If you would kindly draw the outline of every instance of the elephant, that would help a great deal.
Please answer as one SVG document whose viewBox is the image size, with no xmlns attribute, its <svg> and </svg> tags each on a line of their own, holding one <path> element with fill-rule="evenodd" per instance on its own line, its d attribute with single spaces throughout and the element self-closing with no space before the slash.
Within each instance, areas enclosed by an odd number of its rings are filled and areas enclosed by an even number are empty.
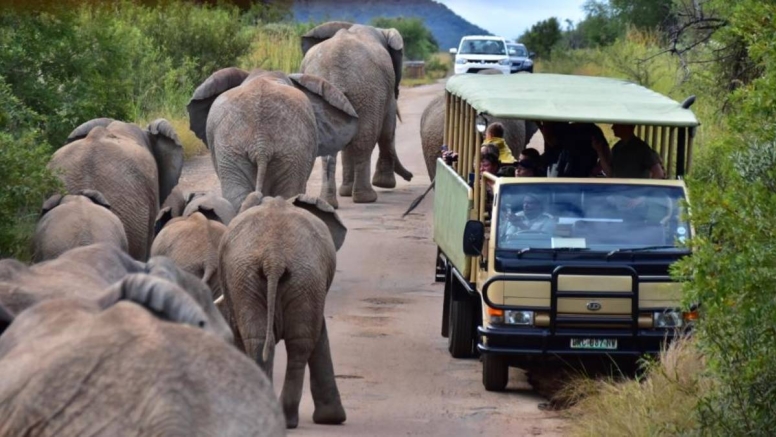
<svg viewBox="0 0 776 437">
<path fill-rule="evenodd" d="M 210 149 L 212 160 L 222 187 L 222 194 L 237 210 L 248 194 L 254 191 L 260 191 L 269 195 L 289 198 L 305 192 L 316 156 L 335 154 L 351 140 L 358 127 L 358 114 L 342 92 L 324 79 L 307 74 L 287 74 L 256 69 L 250 73 L 235 67 L 219 70 L 198 86 L 187 107 L 190 117 L 190 128 Z"/>
<path fill-rule="evenodd" d="M 0 370 L 0 435 L 56 436 L 144 436 L 175 435 L 198 436 L 285 436 L 285 424 L 279 403 L 268 379 L 256 365 L 233 346 L 212 334 L 207 315 L 181 287 L 161 277 L 134 272 L 106 289 L 93 299 L 66 297 L 46 300 L 16 314 L 0 306 Z M 70 283 L 68 287 L 77 288 L 78 283 Z"/>
<path fill-rule="evenodd" d="M 301 72 L 322 77 L 343 91 L 358 113 L 358 132 L 342 152 L 343 164 L 343 180 L 339 192 L 340 196 L 352 196 L 355 203 L 368 203 L 377 201 L 377 194 L 371 185 L 384 188 L 394 188 L 396 184 L 394 172 L 409 182 L 413 175 L 399 161 L 395 147 L 396 119 L 399 115 L 397 103 L 402 72 L 403 42 L 401 34 L 395 29 L 384 29 L 344 22 L 327 22 L 312 29 L 302 37 L 302 49 L 304 56 L 301 66 Z M 336 155 L 322 157 L 323 173 L 321 196 L 334 207 L 338 206 L 335 181 Z M 379 149 L 379 156 L 374 176 L 370 185 L 371 155 L 377 142 Z"/>
<path fill-rule="evenodd" d="M 336 384 L 324 314 L 325 299 L 335 274 L 336 252 L 342 245 L 347 231 L 333 208 L 324 200 L 303 195 L 286 200 L 281 197 L 262 197 L 261 193 L 251 193 L 244 202 L 238 215 L 229 226 L 219 248 L 219 270 L 225 303 L 235 335 L 235 343 L 262 367 L 272 380 L 274 349 L 277 341 L 284 339 L 288 357 L 285 379 L 281 396 L 287 428 L 295 428 L 298 424 L 298 409 L 301 397 L 306 363 L 310 368 L 310 384 L 315 407 L 313 417 L 314 423 L 339 424 L 347 419 Z"/>
<path fill-rule="evenodd" d="M 216 220 L 224 225 L 228 226 L 231 221 L 236 215 L 235 209 L 231 203 L 224 198 L 212 192 L 205 193 L 189 193 L 186 197 L 186 204 L 182 216 L 187 217 L 196 212 L 201 213 L 211 220 Z"/>
<path fill-rule="evenodd" d="M 443 94 L 433 99 L 427 106 L 421 116 L 421 141 L 424 158 L 430 179 L 434 181 L 436 168 L 436 159 L 441 156 L 441 146 L 443 145 L 444 131 L 445 95 Z M 503 123 L 505 134 L 505 141 L 516 158 L 526 146 L 538 129 L 534 122 L 515 119 L 503 119 L 484 114 L 487 124 L 498 122 Z"/>
<path fill-rule="evenodd" d="M 224 223 L 216 220 L 210 220 L 200 212 L 195 211 L 191 215 L 175 218 L 166 223 L 153 242 L 151 256 L 164 256 L 173 260 L 179 268 L 196 276 L 209 286 L 214 300 L 222 295 L 222 289 L 217 271 L 218 265 L 218 250 L 220 241 L 227 228 Z"/>
<path fill-rule="evenodd" d="M 183 165 L 183 149 L 173 127 L 164 119 L 153 120 L 145 130 L 135 125 L 107 118 L 100 118 L 86 122 L 75 129 L 67 138 L 66 145 L 55 152 L 49 163 L 49 168 L 59 174 L 69 192 L 90 189 L 100 191 L 111 205 L 113 211 L 123 224 L 128 242 L 129 253 L 137 260 L 144 261 L 148 258 L 153 237 L 153 227 L 161 203 L 177 184 Z"/>
<path fill-rule="evenodd" d="M 76 193 L 64 195 L 55 194 L 44 202 L 32 241 L 33 245 L 33 252 L 32 261 L 36 263 L 55 258 L 70 249 L 101 242 L 115 245 L 124 251 L 128 253 L 128 243 L 124 228 L 118 217 L 111 212 L 111 206 L 99 191 L 91 190 L 81 190 Z"/>
<path fill-rule="evenodd" d="M 180 185 L 176 185 L 164 201 L 160 207 L 160 211 L 166 208 L 170 208 L 170 215 L 173 217 L 178 217 L 182 215 L 186 205 L 186 201 L 185 194 Z M 155 232 L 156 235 L 158 232 Z"/>
<path fill-rule="evenodd" d="M 55 259 L 28 266 L 14 259 L 0 260 L 0 304 L 15 314 L 44 301 L 60 298 L 95 299 L 99 297 L 102 291 L 132 274 L 144 273 L 170 281 L 185 291 L 196 302 L 207 317 L 209 328 L 226 342 L 233 343 L 234 339 L 232 331 L 213 302 L 210 290 L 200 279 L 178 268 L 171 259 L 164 257 L 153 257 L 146 263 L 136 261 L 125 252 L 110 244 L 101 243 L 72 249 Z"/>
</svg>

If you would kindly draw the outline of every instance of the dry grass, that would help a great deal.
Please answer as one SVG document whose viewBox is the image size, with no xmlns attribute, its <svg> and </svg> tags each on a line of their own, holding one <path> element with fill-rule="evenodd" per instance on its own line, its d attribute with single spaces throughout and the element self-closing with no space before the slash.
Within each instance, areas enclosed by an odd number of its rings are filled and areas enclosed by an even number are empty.
<svg viewBox="0 0 776 437">
<path fill-rule="evenodd" d="M 704 376 L 705 362 L 692 340 L 681 340 L 673 343 L 668 349 L 661 353 L 659 361 L 649 364 L 645 376 L 637 380 L 616 381 L 612 380 L 594 380 L 580 377 L 567 385 L 562 395 L 577 404 L 567 412 L 573 423 L 571 428 L 577 436 L 615 437 L 628 436 L 685 435 L 694 433 L 698 427 L 695 409 L 699 398 L 710 390 L 711 382 Z"/>
<path fill-rule="evenodd" d="M 240 60 L 240 67 L 249 71 L 256 68 L 272 71 L 282 71 L 288 73 L 298 72 L 303 58 L 301 47 L 301 41 L 298 29 L 290 25 L 275 24 L 262 27 L 257 31 L 249 53 Z"/>
<path fill-rule="evenodd" d="M 182 144 L 184 152 L 184 158 L 188 159 L 194 156 L 200 155 L 208 153 L 208 150 L 203 142 L 190 130 L 188 117 L 181 118 L 177 117 L 177 118 L 168 119 L 174 128 Z"/>
</svg>

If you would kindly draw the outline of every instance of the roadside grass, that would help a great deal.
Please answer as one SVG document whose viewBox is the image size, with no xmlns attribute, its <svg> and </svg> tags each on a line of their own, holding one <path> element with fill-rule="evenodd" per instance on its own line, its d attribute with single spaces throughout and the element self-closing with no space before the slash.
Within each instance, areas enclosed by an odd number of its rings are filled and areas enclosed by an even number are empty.
<svg viewBox="0 0 776 437">
<path fill-rule="evenodd" d="M 305 32 L 307 27 L 303 25 L 298 25 L 275 23 L 262 26 L 255 33 L 249 52 L 238 60 L 239 67 L 248 71 L 258 68 L 270 71 L 282 71 L 286 73 L 293 73 L 299 71 L 303 57 L 301 47 L 301 35 Z"/>
<path fill-rule="evenodd" d="M 695 433 L 699 427 L 696 410 L 699 399 L 712 389 L 711 380 L 705 376 L 705 362 L 692 339 L 681 339 L 674 342 L 661 353 L 658 360 L 646 364 L 646 370 L 642 377 L 635 379 L 616 380 L 612 378 L 604 379 L 591 379 L 580 376 L 568 383 L 557 396 L 574 405 L 565 413 L 574 423 L 570 428 L 574 436 L 585 437 L 655 436 L 660 435 L 685 435 Z"/>
</svg>

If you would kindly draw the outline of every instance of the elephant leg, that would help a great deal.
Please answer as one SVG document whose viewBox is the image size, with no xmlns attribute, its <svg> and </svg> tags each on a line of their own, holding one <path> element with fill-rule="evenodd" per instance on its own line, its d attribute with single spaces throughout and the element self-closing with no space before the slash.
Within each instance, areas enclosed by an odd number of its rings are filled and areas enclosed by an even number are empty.
<svg viewBox="0 0 776 437">
<path fill-rule="evenodd" d="M 318 424 L 340 424 L 346 420 L 346 415 L 336 383 L 325 320 L 324 320 L 319 338 L 309 360 L 310 374 L 310 385 L 315 407 L 313 421 Z"/>
<path fill-rule="evenodd" d="M 354 175 L 354 159 L 352 151 L 352 146 L 349 145 L 347 150 L 343 150 L 341 154 L 342 155 L 343 171 L 343 180 L 338 194 L 343 197 L 349 197 L 353 195 Z"/>
<path fill-rule="evenodd" d="M 285 379 L 281 395 L 281 400 L 286 422 L 287 428 L 292 429 L 298 427 L 299 406 L 301 399 L 304 382 L 305 368 L 314 347 L 312 339 L 285 339 L 285 343 L 287 352 L 287 365 Z"/>
<path fill-rule="evenodd" d="M 240 334 L 246 355 L 257 363 L 267 376 L 271 383 L 273 380 L 273 371 L 274 363 L 275 345 L 270 345 L 268 358 L 266 362 L 262 360 L 262 354 L 265 342 L 263 335 L 261 338 L 254 337 L 246 338 L 242 336 L 243 333 L 241 329 Z"/>
<path fill-rule="evenodd" d="M 375 202 L 377 198 L 377 194 L 370 183 L 371 164 L 370 155 L 372 154 L 366 153 L 354 159 L 354 174 L 353 197 L 353 201 L 356 203 L 368 203 Z"/>
<path fill-rule="evenodd" d="M 396 117 L 394 111 L 389 111 L 386 115 L 378 141 L 379 153 L 375 174 L 372 181 L 372 185 L 383 188 L 394 188 L 396 183 L 394 172 L 404 179 L 410 181 L 413 175 L 401 163 L 398 158 L 395 147 L 395 139 Z"/>
<path fill-rule="evenodd" d="M 322 172 L 322 181 L 320 197 L 325 200 L 334 208 L 338 208 L 338 203 L 337 199 L 335 175 L 336 171 L 336 155 L 330 156 L 321 156 Z"/>
<path fill-rule="evenodd" d="M 218 157 L 218 173 L 221 184 L 223 197 L 229 201 L 235 209 L 235 211 L 239 211 L 242 203 L 249 194 L 259 188 L 263 188 L 264 175 L 266 168 L 266 162 L 263 167 L 256 168 L 249 161 L 231 154 L 223 154 Z"/>
</svg>

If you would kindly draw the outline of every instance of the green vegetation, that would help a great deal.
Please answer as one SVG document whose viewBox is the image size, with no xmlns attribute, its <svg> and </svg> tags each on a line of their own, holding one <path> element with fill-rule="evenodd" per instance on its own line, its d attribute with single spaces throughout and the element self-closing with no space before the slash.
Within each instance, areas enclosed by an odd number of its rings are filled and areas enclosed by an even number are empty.
<svg viewBox="0 0 776 437">
<path fill-rule="evenodd" d="M 549 56 L 537 63 L 536 71 L 599 75 L 626 78 L 681 100 L 692 94 L 698 97 L 693 109 L 703 124 L 696 133 L 693 165 L 688 180 L 692 202 L 692 220 L 697 233 L 690 243 L 694 255 L 677 264 L 673 274 L 685 281 L 685 304 L 699 303 L 701 313 L 691 348 L 704 359 L 693 359 L 701 368 L 680 367 L 673 378 L 662 378 L 654 369 L 671 368 L 665 360 L 649 369 L 645 380 L 603 384 L 605 389 L 595 389 L 571 414 L 580 426 L 580 435 L 771 435 L 776 424 L 776 328 L 776 300 L 772 297 L 776 276 L 776 134 L 772 122 L 776 113 L 776 44 L 776 2 L 753 0 L 709 0 L 702 2 L 675 0 L 670 4 L 648 0 L 629 2 L 612 0 L 608 2 L 588 2 L 588 18 L 564 31 Z M 648 14 L 621 7 L 629 4 L 644 8 L 654 5 Z M 594 384 L 589 381 L 574 384 L 581 391 Z M 652 18 L 640 23 L 629 13 Z"/>
<path fill-rule="evenodd" d="M 392 18 L 378 17 L 372 20 L 370 24 L 376 27 L 387 29 L 392 28 L 397 29 L 402 36 L 404 44 L 404 55 L 405 59 L 418 61 L 422 60 L 425 61 L 429 59 L 433 53 L 437 52 L 439 48 L 438 44 L 429 30 L 420 18 L 412 17 L 407 18 L 403 17 Z"/>
<path fill-rule="evenodd" d="M 48 195 L 59 189 L 57 181 L 45 168 L 51 153 L 63 144 L 66 137 L 76 126 L 92 118 L 107 117 L 143 124 L 157 117 L 168 118 L 183 141 L 187 156 L 204 152 L 204 146 L 189 130 L 185 107 L 196 85 L 218 69 L 235 65 L 292 71 L 297 69 L 301 58 L 298 35 L 303 27 L 289 26 L 294 31 L 281 37 L 266 21 L 289 16 L 290 5 L 257 3 L 244 9 L 221 2 L 217 6 L 184 1 L 84 2 L 22 2 L 0 11 L 0 109 L 0 257 L 28 258 L 30 236 L 41 204 Z M 263 47 L 273 47 L 274 51 L 261 51 Z"/>
</svg>

